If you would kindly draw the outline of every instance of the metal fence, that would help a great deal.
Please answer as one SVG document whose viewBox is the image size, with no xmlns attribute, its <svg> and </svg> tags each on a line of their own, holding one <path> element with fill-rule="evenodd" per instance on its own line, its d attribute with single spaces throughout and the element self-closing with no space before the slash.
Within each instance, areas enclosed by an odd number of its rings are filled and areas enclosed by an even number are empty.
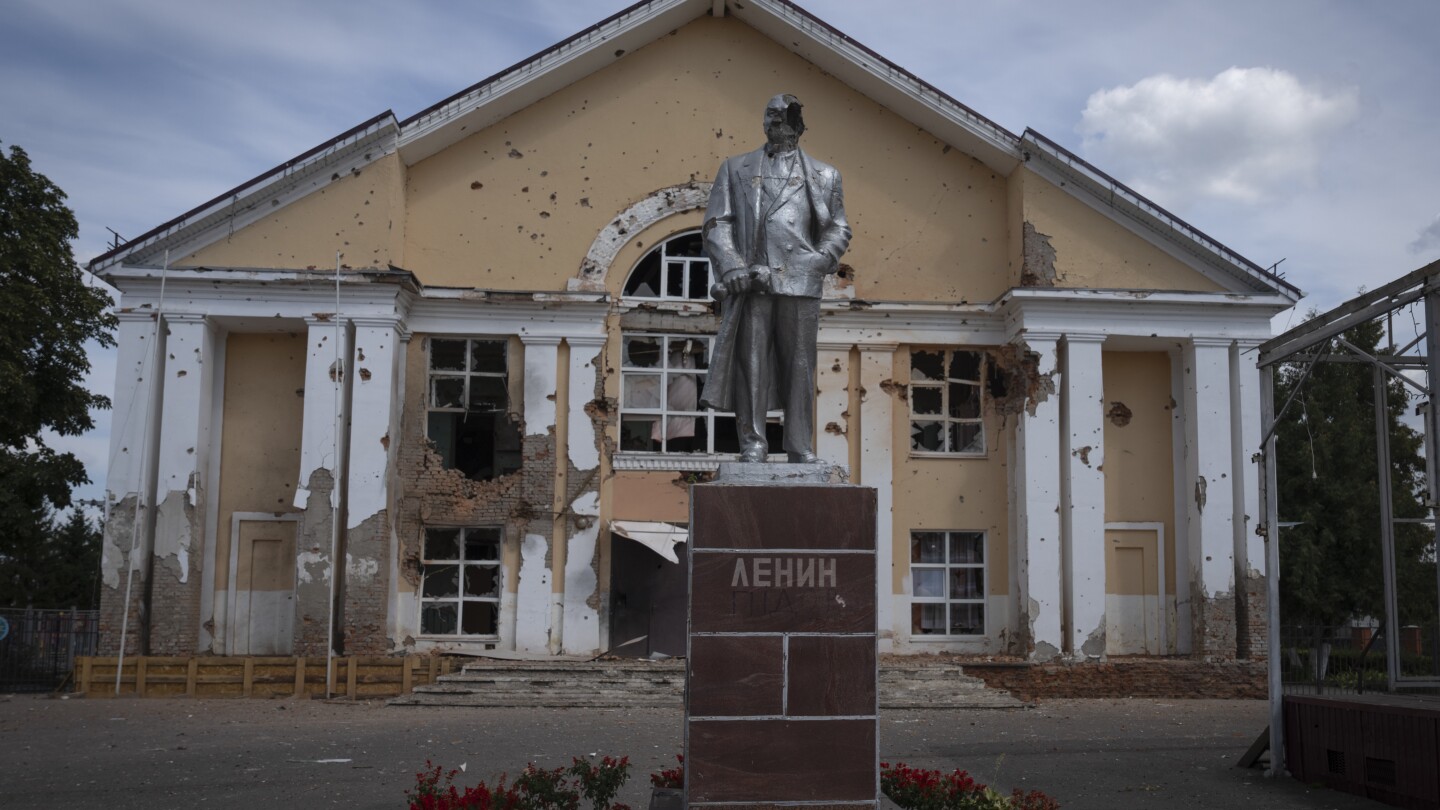
<svg viewBox="0 0 1440 810">
<path fill-rule="evenodd" d="M 1385 628 L 1379 623 L 1369 626 L 1284 626 L 1281 635 L 1281 661 L 1282 683 L 1286 694 L 1337 695 L 1390 691 Z M 1399 670 L 1396 674 L 1399 680 L 1422 680 L 1440 674 L 1440 659 L 1435 644 L 1436 626 L 1426 627 L 1401 627 L 1398 634 Z"/>
<path fill-rule="evenodd" d="M 98 611 L 64 610 L 0 610 L 0 692 L 31 692 L 56 690 L 70 677 L 76 657 L 94 655 L 98 644 Z"/>
</svg>

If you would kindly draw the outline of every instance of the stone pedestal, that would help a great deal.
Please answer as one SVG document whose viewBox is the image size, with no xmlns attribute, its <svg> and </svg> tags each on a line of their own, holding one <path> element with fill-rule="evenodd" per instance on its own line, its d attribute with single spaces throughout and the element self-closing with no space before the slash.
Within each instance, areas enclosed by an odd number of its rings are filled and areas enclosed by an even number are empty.
<svg viewBox="0 0 1440 810">
<path fill-rule="evenodd" d="M 725 809 L 800 804 L 840 808 L 875 808 L 878 794 L 876 563 L 876 490 L 831 482 L 829 469 L 801 470 L 811 465 L 746 464 L 743 477 L 723 473 L 717 482 L 692 487 L 689 624 L 685 739 L 686 801 L 690 808 L 724 805 Z"/>
</svg>

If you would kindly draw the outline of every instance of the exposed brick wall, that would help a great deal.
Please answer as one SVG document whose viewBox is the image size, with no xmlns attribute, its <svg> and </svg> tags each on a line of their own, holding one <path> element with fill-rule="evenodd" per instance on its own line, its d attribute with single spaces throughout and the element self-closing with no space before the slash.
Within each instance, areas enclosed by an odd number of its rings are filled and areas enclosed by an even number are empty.
<svg viewBox="0 0 1440 810">
<path fill-rule="evenodd" d="M 506 543 L 518 543 L 526 533 L 551 537 L 556 458 L 554 426 L 541 426 L 545 432 L 523 436 L 521 470 L 489 481 L 473 481 L 456 470 L 446 469 L 426 438 L 427 416 L 425 397 L 429 385 L 424 336 L 416 334 L 407 346 L 405 399 L 397 461 L 398 513 L 395 518 L 402 583 L 387 584 L 388 588 L 419 589 L 424 529 L 428 526 L 504 526 Z M 359 636 L 365 619 L 347 615 L 347 623 L 355 622 L 357 635 L 349 644 L 372 644 Z M 413 646 L 414 638 L 388 640 L 392 647 Z M 512 401 L 511 411 L 520 412 L 524 404 Z M 383 612 L 379 635 L 384 636 Z M 572 470 L 571 489 L 577 484 Z M 512 376 L 521 371 L 512 368 Z"/>
<path fill-rule="evenodd" d="M 1245 613 L 1245 644 L 1241 650 L 1242 657 L 1256 661 L 1268 661 L 1268 612 L 1267 581 L 1265 577 L 1247 577 L 1244 585 Z"/>
<path fill-rule="evenodd" d="M 1052 664 L 1004 663 L 965 663 L 964 673 L 983 679 L 989 687 L 1006 690 L 1026 701 L 1066 698 L 1110 698 L 1133 697 L 1179 699 L 1187 698 L 1262 699 L 1267 696 L 1267 669 L 1263 662 L 1233 661 L 1209 661 L 1186 659 L 1127 659 L 1098 663 Z"/>
<path fill-rule="evenodd" d="M 99 634 L 97 654 L 111 657 L 119 652 L 121 627 L 126 626 L 126 654 L 144 654 L 143 645 L 145 574 L 143 569 L 135 572 L 129 606 L 129 623 L 125 625 L 125 597 L 135 516 L 136 499 L 131 496 L 112 507 L 105 527 L 103 541 L 107 559 L 112 555 L 117 560 L 118 578 L 113 586 L 107 582 L 101 588 L 98 626 Z"/>
<path fill-rule="evenodd" d="M 1233 593 L 1224 592 L 1208 597 L 1199 597 L 1194 602 L 1194 634 L 1196 655 L 1212 660 L 1232 660 L 1236 658 L 1239 650 L 1237 637 L 1236 600 Z"/>
</svg>

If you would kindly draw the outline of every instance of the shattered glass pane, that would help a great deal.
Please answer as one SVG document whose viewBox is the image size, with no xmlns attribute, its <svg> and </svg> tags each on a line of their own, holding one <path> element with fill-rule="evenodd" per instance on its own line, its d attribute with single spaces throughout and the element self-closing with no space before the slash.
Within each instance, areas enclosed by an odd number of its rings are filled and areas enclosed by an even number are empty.
<svg viewBox="0 0 1440 810">
<path fill-rule="evenodd" d="M 457 626 L 457 606 L 452 603 L 426 603 L 422 605 L 421 632 L 425 634 L 454 634 Z"/>
<path fill-rule="evenodd" d="M 622 418 L 620 449 L 630 451 L 658 451 L 662 448 L 660 442 L 653 438 L 659 418 L 658 416 L 643 416 Z"/>
<path fill-rule="evenodd" d="M 942 351 L 911 351 L 911 375 L 912 381 L 939 381 L 943 379 L 943 366 L 944 356 Z"/>
<path fill-rule="evenodd" d="M 487 340 L 477 340 L 472 342 L 471 351 L 471 370 L 477 372 L 506 373 L 506 365 L 507 345 L 505 341 Z"/>
<path fill-rule="evenodd" d="M 983 569 L 976 567 L 950 568 L 950 599 L 976 599 L 983 598 Z"/>
<path fill-rule="evenodd" d="M 622 364 L 627 367 L 653 368 L 658 366 L 661 358 L 660 339 L 653 337 L 625 337 L 624 342 Z"/>
<path fill-rule="evenodd" d="M 468 405 L 468 411 L 504 411 L 508 404 L 508 392 L 505 378 L 500 377 L 472 376 L 470 380 L 470 399 Z"/>
<path fill-rule="evenodd" d="M 623 393 L 622 404 L 626 408 L 651 408 L 658 409 L 661 404 L 661 386 L 662 374 L 639 374 L 623 374 L 622 379 Z"/>
<path fill-rule="evenodd" d="M 913 414 L 919 415 L 940 415 L 942 411 L 943 392 L 939 386 L 925 385 L 912 385 L 910 391 Z"/>
<path fill-rule="evenodd" d="M 952 354 L 949 377 L 953 379 L 977 381 L 980 379 L 981 354 L 977 352 L 961 351 L 956 351 Z"/>
<path fill-rule="evenodd" d="M 470 561 L 483 560 L 499 560 L 500 529 L 496 528 L 473 528 L 466 531 L 465 544 L 465 559 Z"/>
<path fill-rule="evenodd" d="M 431 370 L 466 371 L 466 340 L 431 339 L 430 348 Z"/>
<path fill-rule="evenodd" d="M 498 613 L 496 603 L 485 601 L 464 601 L 463 606 L 463 617 L 461 629 L 461 635 L 496 635 L 498 626 Z"/>
<path fill-rule="evenodd" d="M 913 532 L 911 539 L 911 562 L 923 564 L 943 564 L 945 560 L 945 537 L 943 532 Z"/>
<path fill-rule="evenodd" d="M 424 559 L 431 560 L 459 560 L 458 529 L 427 529 L 425 533 L 424 554 Z"/>
<path fill-rule="evenodd" d="M 676 257 L 703 257 L 703 240 L 701 234 L 697 232 L 693 232 L 670 239 L 664 246 L 666 255 Z"/>
<path fill-rule="evenodd" d="M 950 534 L 950 548 L 949 563 L 954 564 L 977 564 L 983 562 L 983 545 L 984 535 L 977 532 L 955 532 Z"/>
<path fill-rule="evenodd" d="M 946 616 L 944 604 L 912 604 L 912 634 L 917 635 L 946 634 Z"/>
<path fill-rule="evenodd" d="M 659 251 L 652 251 L 641 259 L 627 280 L 623 295 L 646 298 L 657 298 L 660 287 L 660 273 L 661 267 L 659 255 Z"/>
<path fill-rule="evenodd" d="M 695 300 L 709 300 L 711 283 L 710 275 L 710 268 L 708 262 L 693 262 L 688 264 L 689 284 L 689 291 L 688 298 Z"/>
<path fill-rule="evenodd" d="M 954 635 L 984 635 L 984 605 L 979 603 L 971 603 L 969 604 L 950 604 L 950 633 Z"/>
<path fill-rule="evenodd" d="M 432 391 L 431 406 L 438 408 L 463 408 L 465 377 L 442 377 L 438 376 L 432 378 Z"/>
<path fill-rule="evenodd" d="M 667 262 L 665 274 L 666 285 L 665 296 L 672 298 L 684 298 L 685 267 L 683 262 Z"/>
<path fill-rule="evenodd" d="M 459 587 L 459 565 L 426 565 L 425 570 L 422 597 L 452 597 L 458 595 Z"/>
<path fill-rule="evenodd" d="M 981 414 L 981 399 L 979 386 L 966 383 L 950 383 L 949 388 L 949 416 L 953 418 L 979 418 Z"/>
<path fill-rule="evenodd" d="M 913 422 L 911 426 L 912 434 L 912 449 L 924 451 L 944 451 L 943 441 L 944 435 L 942 431 L 944 424 L 940 422 Z"/>
<path fill-rule="evenodd" d="M 952 423 L 949 425 L 951 448 L 952 452 L 967 453 L 984 453 L 983 431 L 980 423 Z"/>
<path fill-rule="evenodd" d="M 481 597 L 499 596 L 499 568 L 495 566 L 477 565 L 466 566 L 464 581 L 464 596 Z"/>
<path fill-rule="evenodd" d="M 912 570 L 913 596 L 922 597 L 943 598 L 945 586 L 945 570 L 937 568 L 917 568 Z"/>
</svg>

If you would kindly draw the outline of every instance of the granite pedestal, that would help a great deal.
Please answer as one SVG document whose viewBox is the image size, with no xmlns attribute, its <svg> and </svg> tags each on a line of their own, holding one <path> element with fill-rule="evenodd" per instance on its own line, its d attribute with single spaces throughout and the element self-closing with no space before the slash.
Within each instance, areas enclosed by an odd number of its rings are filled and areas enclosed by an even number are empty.
<svg viewBox="0 0 1440 810">
<path fill-rule="evenodd" d="M 740 471 L 723 469 L 717 482 L 691 487 L 690 587 L 685 740 L 686 800 L 690 808 L 784 806 L 874 808 L 878 803 L 875 489 L 837 483 L 833 468 L 817 465 L 745 464 Z"/>
</svg>

